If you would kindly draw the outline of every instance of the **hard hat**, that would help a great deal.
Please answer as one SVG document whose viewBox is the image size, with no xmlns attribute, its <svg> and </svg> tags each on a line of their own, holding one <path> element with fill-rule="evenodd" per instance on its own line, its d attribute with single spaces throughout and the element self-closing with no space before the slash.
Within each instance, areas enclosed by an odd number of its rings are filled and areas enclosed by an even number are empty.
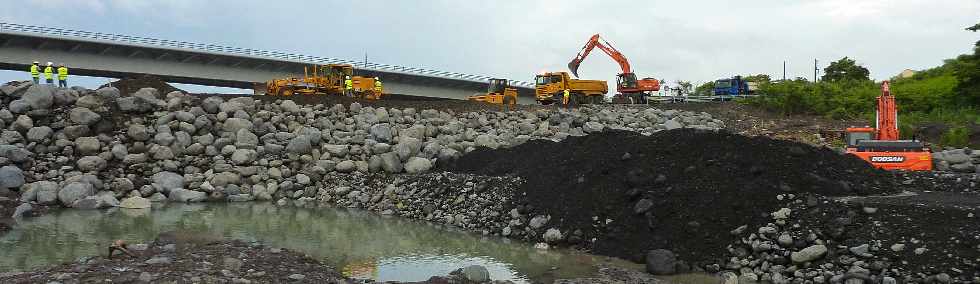
<svg viewBox="0 0 980 284">
<path fill-rule="evenodd" d="M 33 61 L 33 64 L 39 64 L 39 62 L 37 61 Z"/>
<path fill-rule="evenodd" d="M 344 76 L 348 79 L 350 79 L 350 76 Z"/>
<path fill-rule="evenodd" d="M 51 62 L 47 62 L 48 67 L 49 66 L 52 66 L 54 64 Z"/>
<path fill-rule="evenodd" d="M 375 80 L 381 80 L 377 77 L 374 77 Z"/>
</svg>

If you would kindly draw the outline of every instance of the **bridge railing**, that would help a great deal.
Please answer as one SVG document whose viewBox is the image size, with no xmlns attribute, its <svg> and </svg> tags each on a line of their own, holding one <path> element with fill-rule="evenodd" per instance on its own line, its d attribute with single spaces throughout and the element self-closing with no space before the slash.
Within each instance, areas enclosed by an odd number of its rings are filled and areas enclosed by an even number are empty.
<svg viewBox="0 0 980 284">
<path fill-rule="evenodd" d="M 126 43 L 147 46 L 162 47 L 246 56 L 318 64 L 350 64 L 363 69 L 414 74 L 453 79 L 459 79 L 485 82 L 492 77 L 418 68 L 333 58 L 303 55 L 274 51 L 269 51 L 180 41 L 94 32 L 0 22 L 0 32 L 6 31 L 48 35 L 71 38 L 77 38 Z M 510 85 L 533 88 L 534 84 L 529 82 L 510 80 Z"/>
</svg>

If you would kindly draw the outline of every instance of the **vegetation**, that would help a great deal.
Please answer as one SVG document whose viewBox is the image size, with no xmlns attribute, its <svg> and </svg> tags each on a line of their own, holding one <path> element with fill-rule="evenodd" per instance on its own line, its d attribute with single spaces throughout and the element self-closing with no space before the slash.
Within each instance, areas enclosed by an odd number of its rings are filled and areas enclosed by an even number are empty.
<svg viewBox="0 0 980 284">
<path fill-rule="evenodd" d="M 866 68 L 856 64 L 855 60 L 845 57 L 837 61 L 833 62 L 827 67 L 824 70 L 825 75 L 820 80 L 833 82 L 852 81 L 866 81 L 870 80 L 870 71 Z"/>
<path fill-rule="evenodd" d="M 910 135 L 921 125 L 940 124 L 947 128 L 938 142 L 951 146 L 968 146 L 971 126 L 980 124 L 980 42 L 976 43 L 973 53 L 946 60 L 942 66 L 918 72 L 910 78 L 892 78 L 891 91 L 896 97 L 900 112 L 900 124 L 903 134 Z M 784 114 L 807 114 L 822 115 L 836 119 L 863 118 L 871 121 L 874 116 L 875 99 L 880 93 L 880 83 L 871 81 L 868 76 L 869 70 L 845 56 L 824 69 L 825 74 L 820 82 L 809 82 L 801 77 L 793 80 L 761 83 L 758 93 L 762 95 L 742 102 Z M 967 29 L 973 31 L 980 31 L 980 23 Z"/>
</svg>

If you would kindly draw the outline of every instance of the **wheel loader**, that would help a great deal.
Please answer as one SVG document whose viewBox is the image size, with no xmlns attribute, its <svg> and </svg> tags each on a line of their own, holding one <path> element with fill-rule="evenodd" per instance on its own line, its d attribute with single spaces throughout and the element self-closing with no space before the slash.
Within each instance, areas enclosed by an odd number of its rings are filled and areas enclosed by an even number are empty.
<svg viewBox="0 0 980 284">
<path fill-rule="evenodd" d="M 516 88 L 512 88 L 508 85 L 508 81 L 505 79 L 494 78 L 489 80 L 488 92 L 485 94 L 476 95 L 467 97 L 467 99 L 471 101 L 484 102 L 493 104 L 514 105 L 517 103 L 518 93 Z"/>
<path fill-rule="evenodd" d="M 382 97 L 383 89 L 375 86 L 375 82 L 379 79 L 375 77 L 365 77 L 355 76 L 352 77 L 353 95 L 355 98 L 359 98 L 369 100 L 377 100 Z"/>
</svg>

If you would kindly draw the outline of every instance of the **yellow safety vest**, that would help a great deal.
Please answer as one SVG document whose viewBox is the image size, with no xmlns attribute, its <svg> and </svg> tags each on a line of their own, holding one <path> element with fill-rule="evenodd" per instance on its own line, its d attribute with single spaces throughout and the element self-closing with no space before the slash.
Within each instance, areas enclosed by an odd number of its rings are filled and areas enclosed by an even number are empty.
<svg viewBox="0 0 980 284">
<path fill-rule="evenodd" d="M 38 65 L 32 65 L 30 68 L 30 70 L 32 77 L 37 78 L 40 76 L 40 72 L 39 67 Z"/>
<path fill-rule="evenodd" d="M 376 80 L 374 86 L 375 84 L 375 90 L 377 91 L 381 91 L 382 87 L 382 84 L 380 80 Z"/>
<path fill-rule="evenodd" d="M 66 80 L 68 76 L 68 68 L 66 67 L 59 67 L 57 71 L 58 71 L 58 76 L 59 80 Z"/>
<path fill-rule="evenodd" d="M 53 79 L 53 69 L 51 66 L 47 66 L 44 70 L 44 74 L 46 79 L 49 80 Z"/>
<path fill-rule="evenodd" d="M 349 89 L 348 90 L 353 88 L 353 85 L 352 80 L 348 79 L 346 80 L 345 81 L 345 89 Z"/>
<path fill-rule="evenodd" d="M 564 96 L 564 98 L 568 98 L 570 95 L 570 94 L 569 90 L 565 89 L 563 94 Z"/>
</svg>

